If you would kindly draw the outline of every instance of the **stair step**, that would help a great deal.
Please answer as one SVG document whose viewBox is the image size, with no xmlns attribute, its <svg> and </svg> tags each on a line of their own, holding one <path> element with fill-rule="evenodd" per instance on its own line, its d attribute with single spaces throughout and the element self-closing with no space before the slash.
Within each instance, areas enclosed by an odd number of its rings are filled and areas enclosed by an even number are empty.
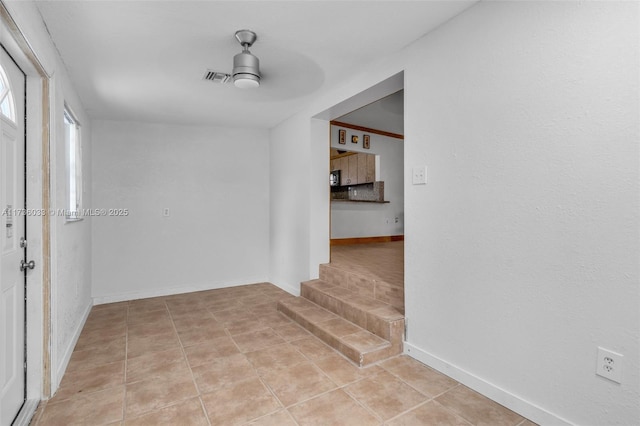
<svg viewBox="0 0 640 426">
<path fill-rule="evenodd" d="M 396 309 L 390 305 L 369 297 L 364 296 L 335 284 L 317 279 L 301 283 L 301 296 L 372 333 L 396 345 L 401 344 L 403 340 L 404 326 L 404 316 Z"/>
<path fill-rule="evenodd" d="M 363 367 L 400 353 L 402 349 L 402 342 L 398 345 L 382 338 L 320 306 L 303 297 L 283 299 L 278 302 L 278 310 L 286 315 L 326 343 L 346 356 L 359 366 Z"/>
<path fill-rule="evenodd" d="M 404 290 L 403 286 L 398 286 L 376 278 L 366 274 L 361 271 L 353 271 L 344 269 L 336 265 L 330 264 L 321 264 L 319 268 L 319 279 L 328 283 L 336 285 L 354 292 L 362 296 L 368 297 L 393 306 L 404 314 Z"/>
</svg>

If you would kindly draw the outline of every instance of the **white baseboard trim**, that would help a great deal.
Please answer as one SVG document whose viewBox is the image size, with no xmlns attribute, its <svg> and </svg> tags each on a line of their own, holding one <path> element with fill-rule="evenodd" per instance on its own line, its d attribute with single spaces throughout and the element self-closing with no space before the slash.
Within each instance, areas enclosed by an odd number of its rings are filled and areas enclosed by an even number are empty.
<svg viewBox="0 0 640 426">
<path fill-rule="evenodd" d="M 56 376 L 52 378 L 52 384 L 51 395 L 53 396 L 57 390 L 68 365 L 76 344 L 79 338 L 84 326 L 93 305 L 89 304 L 86 308 L 79 323 L 73 333 L 71 341 L 66 349 L 62 358 L 59 362 L 58 368 L 56 370 Z"/>
<path fill-rule="evenodd" d="M 504 406 L 526 418 L 541 425 L 572 425 L 572 423 L 532 403 L 497 386 L 473 374 L 443 360 L 405 341 L 404 346 L 404 353 L 414 358 L 432 368 L 452 378 L 462 384 L 480 393 L 494 401 Z"/>
<path fill-rule="evenodd" d="M 299 296 L 300 294 L 300 283 L 296 286 L 291 285 L 284 283 L 272 282 L 274 285 L 287 292 L 295 296 Z"/>
<path fill-rule="evenodd" d="M 38 405 L 40 401 L 36 399 L 30 399 L 25 401 L 18 415 L 12 424 L 14 426 L 28 426 L 30 423 L 37 409 Z"/>
<path fill-rule="evenodd" d="M 209 290 L 246 285 L 256 283 L 269 282 L 263 278 L 256 278 L 240 280 L 227 281 L 216 283 L 203 283 L 148 290 L 136 291 L 117 294 L 93 297 L 93 306 L 97 305 L 148 298 L 166 296 L 178 294 Z"/>
</svg>

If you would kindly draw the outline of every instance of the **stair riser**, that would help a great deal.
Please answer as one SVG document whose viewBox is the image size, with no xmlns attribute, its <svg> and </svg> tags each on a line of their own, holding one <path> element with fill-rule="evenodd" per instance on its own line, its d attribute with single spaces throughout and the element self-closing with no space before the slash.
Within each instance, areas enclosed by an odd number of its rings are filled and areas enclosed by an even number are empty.
<svg viewBox="0 0 640 426">
<path fill-rule="evenodd" d="M 301 286 L 301 296 L 309 300 L 342 317 L 392 343 L 396 344 L 403 341 L 404 324 L 404 320 L 388 321 L 379 318 L 374 315 L 348 305 L 337 299 L 303 283 Z"/>
<path fill-rule="evenodd" d="M 358 366 L 362 367 L 397 354 L 401 353 L 402 349 L 398 350 L 396 345 L 377 351 L 362 354 L 353 348 L 342 343 L 334 336 L 318 327 L 314 323 L 299 315 L 284 305 L 278 304 L 278 310 L 299 324 L 308 331 L 323 341 L 330 346 L 344 355 Z"/>
<path fill-rule="evenodd" d="M 357 274 L 333 267 L 329 264 L 322 264 L 319 269 L 320 273 L 319 278 L 323 281 L 346 288 L 359 294 L 368 297 L 387 303 L 404 312 L 404 292 L 402 287 L 395 286 L 385 282 L 363 277 Z"/>
</svg>

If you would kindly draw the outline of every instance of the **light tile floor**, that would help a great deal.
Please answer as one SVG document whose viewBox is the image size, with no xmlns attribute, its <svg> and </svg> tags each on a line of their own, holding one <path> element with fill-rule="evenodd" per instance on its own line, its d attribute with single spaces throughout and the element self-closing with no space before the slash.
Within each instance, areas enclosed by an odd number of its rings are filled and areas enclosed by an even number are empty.
<svg viewBox="0 0 640 426">
<path fill-rule="evenodd" d="M 532 425 L 529 421 L 447 377 L 406 356 L 399 356 L 360 370 L 332 349 L 276 311 L 276 301 L 289 295 L 271 284 L 263 283 L 239 287 L 96 306 L 90 313 L 58 392 L 48 403 L 41 405 L 32 423 L 38 425 L 228 425 L 241 424 L 264 425 L 465 425 L 474 424 L 507 425 Z"/>
<path fill-rule="evenodd" d="M 397 242 L 344 245 L 335 245 L 331 247 L 331 264 L 335 265 L 345 270 L 377 280 L 384 281 L 392 285 L 404 287 L 404 241 L 397 241 Z"/>
</svg>

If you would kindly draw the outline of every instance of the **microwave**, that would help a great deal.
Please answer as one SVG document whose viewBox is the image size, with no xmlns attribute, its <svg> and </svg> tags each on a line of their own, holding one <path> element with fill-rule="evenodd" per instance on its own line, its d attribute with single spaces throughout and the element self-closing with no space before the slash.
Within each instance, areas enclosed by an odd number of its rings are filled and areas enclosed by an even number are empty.
<svg viewBox="0 0 640 426">
<path fill-rule="evenodd" d="M 330 180 L 330 186 L 340 186 L 340 179 L 341 171 L 339 170 L 335 170 L 330 172 L 330 177 L 329 182 Z"/>
</svg>

